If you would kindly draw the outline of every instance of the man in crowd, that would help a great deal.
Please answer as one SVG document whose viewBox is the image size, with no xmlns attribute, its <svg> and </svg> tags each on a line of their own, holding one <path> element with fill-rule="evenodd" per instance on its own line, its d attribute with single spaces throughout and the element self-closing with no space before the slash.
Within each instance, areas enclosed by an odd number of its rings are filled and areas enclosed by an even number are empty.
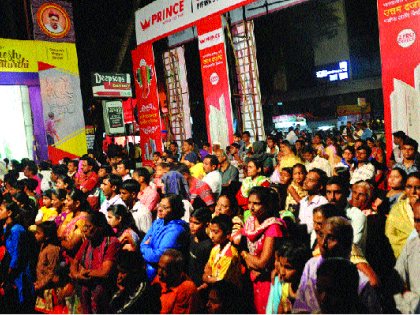
<svg viewBox="0 0 420 315">
<path fill-rule="evenodd" d="M 41 195 L 41 179 L 37 176 L 38 170 L 38 168 L 35 162 L 33 161 L 28 161 L 27 164 L 24 169 L 24 175 L 28 178 L 37 180 L 38 184 L 35 190 L 36 193 L 40 195 Z"/>
<path fill-rule="evenodd" d="M 122 183 L 121 176 L 113 174 L 109 174 L 108 176 L 104 178 L 100 187 L 106 199 L 102 204 L 100 208 L 100 212 L 102 212 L 107 218 L 108 212 L 107 210 L 109 206 L 120 204 L 125 205 L 119 194 Z"/>
<path fill-rule="evenodd" d="M 158 267 L 158 273 L 151 286 L 160 286 L 161 290 L 160 298 L 161 304 L 161 314 L 196 314 L 200 309 L 200 300 L 196 286 L 190 278 L 183 272 L 184 264 L 184 260 L 182 254 L 178 251 L 174 249 L 167 249 L 162 255 L 159 260 Z"/>
<path fill-rule="evenodd" d="M 353 232 L 351 224 L 345 219 L 341 217 L 331 217 L 324 222 L 319 233 L 319 243 L 321 256 L 312 258 L 307 262 L 301 279 L 293 309 L 293 313 L 317 313 L 320 308 L 316 296 L 316 291 L 317 279 L 316 272 L 318 268 L 325 259 L 336 257 L 349 260 L 352 247 L 353 239 Z M 359 295 L 363 304 L 372 313 L 382 313 L 381 309 L 375 292 L 371 286 L 367 277 L 359 270 Z"/>
<path fill-rule="evenodd" d="M 363 122 L 359 123 L 360 127 L 363 131 L 363 133 L 360 137 L 360 139 L 365 140 L 365 141 L 369 138 L 371 138 L 373 134 L 371 129 L 367 126 L 366 122 L 362 121 Z"/>
<path fill-rule="evenodd" d="M 238 144 L 239 146 L 239 151 L 238 153 L 240 157 L 244 151 L 245 153 L 246 148 L 246 144 L 245 141 L 242 140 L 242 136 L 240 132 L 238 132 L 234 134 L 233 137 L 234 142 Z"/>
<path fill-rule="evenodd" d="M 172 141 L 170 144 L 170 150 L 172 154 L 174 161 L 178 162 L 180 159 L 180 154 L 178 152 L 178 145 L 176 141 Z"/>
<path fill-rule="evenodd" d="M 123 182 L 131 178 L 129 166 L 129 161 L 127 160 L 123 160 L 117 163 L 117 172 L 122 178 Z"/>
<path fill-rule="evenodd" d="M 403 141 L 402 149 L 403 157 L 403 161 L 400 163 L 396 163 L 393 168 L 397 167 L 402 169 L 408 174 L 412 173 L 413 172 L 418 172 L 420 169 L 420 162 L 417 158 L 418 152 L 418 145 L 417 141 L 409 137 L 406 137 Z"/>
<path fill-rule="evenodd" d="M 197 154 L 193 151 L 194 149 L 194 143 L 192 139 L 193 138 L 191 138 L 184 141 L 182 146 L 183 152 L 183 154 L 181 158 L 180 162 L 184 162 L 184 159 L 186 155 L 191 153 L 197 156 Z"/>
<path fill-rule="evenodd" d="M 356 183 L 360 181 L 373 181 L 375 174 L 375 168 L 373 164 L 369 162 L 369 158 L 371 154 L 371 148 L 365 144 L 358 146 L 356 150 L 357 165 L 354 169 L 351 177 L 350 184 Z"/>
<path fill-rule="evenodd" d="M 176 170 L 183 175 L 188 184 L 192 202 L 198 197 L 206 204 L 206 206 L 210 208 L 213 213 L 215 206 L 215 200 L 211 189 L 208 184 L 194 177 L 190 173 L 190 171 L 187 166 L 181 164 Z"/>
<path fill-rule="evenodd" d="M 222 176 L 222 186 L 225 187 L 229 186 L 232 182 L 238 182 L 239 180 L 239 173 L 238 169 L 234 166 L 232 166 L 230 162 L 228 160 L 227 154 L 221 149 L 220 149 L 216 152 L 216 156 L 218 159 L 220 167 L 218 169 Z"/>
<path fill-rule="evenodd" d="M 132 179 L 128 179 L 122 183 L 120 190 L 120 196 L 123 201 L 127 207 L 128 210 L 132 215 L 136 225 L 139 230 L 146 234 L 152 224 L 152 215 L 150 210 L 144 205 L 139 201 L 137 197 L 140 191 L 140 184 L 136 180 Z"/>
<path fill-rule="evenodd" d="M 327 200 L 322 193 L 325 188 L 327 177 L 324 171 L 315 168 L 308 172 L 308 173 L 303 184 L 303 189 L 308 192 L 308 196 L 304 197 L 300 202 L 299 213 L 299 223 L 302 225 L 306 224 L 308 234 L 311 234 L 313 227 L 313 209 L 329 202 Z"/>
<path fill-rule="evenodd" d="M 330 165 L 326 159 L 317 155 L 315 149 L 309 146 L 307 146 L 302 150 L 302 154 L 305 160 L 305 165 L 306 169 L 308 172 L 313 169 L 316 168 L 323 170 L 329 178 L 332 174 L 332 170 Z"/>
<path fill-rule="evenodd" d="M 203 182 L 207 183 L 210 187 L 211 188 L 215 198 L 216 200 L 221 193 L 222 187 L 222 177 L 221 173 L 217 170 L 219 163 L 219 162 L 218 158 L 214 155 L 207 155 L 203 162 L 203 167 L 204 171 L 206 174 L 203 179 Z"/>
<path fill-rule="evenodd" d="M 349 170 L 353 169 L 354 165 L 354 161 L 355 151 L 353 147 L 351 146 L 346 146 L 343 151 L 341 161 L 335 166 L 338 167 L 345 167 Z"/>
<path fill-rule="evenodd" d="M 393 133 L 394 139 L 393 141 L 396 146 L 393 150 L 389 161 L 389 164 L 391 168 L 397 163 L 402 163 L 404 158 L 403 155 L 402 148 L 404 139 L 406 138 L 406 134 L 402 131 L 398 131 Z"/>
<path fill-rule="evenodd" d="M 98 184 L 99 179 L 97 174 L 93 170 L 94 166 L 96 165 L 96 161 L 90 157 L 86 157 L 86 158 L 82 160 L 82 164 L 81 168 L 84 176 L 80 178 L 80 190 L 81 190 L 85 193 L 91 194 Z"/>
</svg>

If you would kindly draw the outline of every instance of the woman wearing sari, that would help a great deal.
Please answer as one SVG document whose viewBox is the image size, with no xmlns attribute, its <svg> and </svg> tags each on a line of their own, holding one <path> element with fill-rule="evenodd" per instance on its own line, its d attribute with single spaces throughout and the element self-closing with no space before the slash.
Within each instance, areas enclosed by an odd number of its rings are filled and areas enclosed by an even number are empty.
<svg viewBox="0 0 420 315">
<path fill-rule="evenodd" d="M 61 246 L 65 253 L 64 257 L 73 259 L 83 241 L 83 231 L 85 223 L 85 219 L 90 209 L 85 196 L 81 190 L 73 189 L 66 195 L 65 205 L 69 212 L 64 220 L 59 226 L 57 234 L 61 242 Z"/>
<path fill-rule="evenodd" d="M 274 268 L 274 250 L 276 241 L 287 233 L 285 228 L 284 221 L 276 217 L 279 213 L 278 205 L 279 203 L 277 193 L 272 189 L 265 187 L 253 187 L 249 193 L 249 201 L 248 206 L 252 215 L 247 219 L 242 233 L 247 245 L 245 249 L 240 251 L 241 256 L 249 271 L 253 287 L 254 306 L 258 314 L 265 314 L 270 290 L 270 278 L 271 272 Z"/>
<path fill-rule="evenodd" d="M 247 171 L 248 177 L 243 180 L 241 187 L 236 196 L 238 201 L 238 205 L 240 206 L 245 210 L 248 210 L 248 199 L 249 193 L 252 188 L 258 186 L 269 187 L 270 183 L 269 179 L 262 174 L 263 167 L 263 163 L 259 160 L 254 159 L 250 159 L 247 164 Z M 246 220 L 250 215 L 249 211 L 244 212 L 244 219 Z"/>
</svg>

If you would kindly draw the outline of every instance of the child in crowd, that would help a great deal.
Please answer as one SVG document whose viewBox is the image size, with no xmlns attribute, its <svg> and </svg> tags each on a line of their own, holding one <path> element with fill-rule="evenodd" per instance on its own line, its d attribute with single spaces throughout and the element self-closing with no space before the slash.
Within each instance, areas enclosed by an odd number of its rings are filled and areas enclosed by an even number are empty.
<svg viewBox="0 0 420 315">
<path fill-rule="evenodd" d="M 308 247 L 298 241 L 284 240 L 275 252 L 275 268 L 272 274 L 272 283 L 266 309 L 267 314 L 275 314 L 292 313 L 292 306 L 294 302 L 304 268 L 306 263 L 311 257 L 311 253 Z"/>
<path fill-rule="evenodd" d="M 43 207 L 40 208 L 38 212 L 37 216 L 35 220 L 35 224 L 39 224 L 42 222 L 49 221 L 53 221 L 58 215 L 57 210 L 53 207 L 52 202 L 52 196 L 53 190 L 49 189 L 43 193 L 42 199 L 43 201 Z"/>
<path fill-rule="evenodd" d="M 64 220 L 67 216 L 68 212 L 68 209 L 64 207 L 64 203 L 66 198 L 67 191 L 63 189 L 55 189 L 57 190 L 52 190 L 51 196 L 52 195 L 51 201 L 52 205 L 56 210 L 57 212 L 57 216 L 54 220 L 57 226 L 58 227 Z"/>
<path fill-rule="evenodd" d="M 236 198 L 225 195 L 221 195 L 218 199 L 215 207 L 215 211 L 212 217 L 222 214 L 228 215 L 232 220 L 233 225 L 230 239 L 234 244 L 239 245 L 241 239 L 243 226 L 244 226 L 244 219 L 242 214 L 240 214 L 240 209 L 237 202 Z"/>
<path fill-rule="evenodd" d="M 215 245 L 211 252 L 210 257 L 205 267 L 204 271 L 203 280 L 207 285 L 223 279 L 240 287 L 241 276 L 239 255 L 237 250 L 230 241 L 230 237 L 233 225 L 230 217 L 224 214 L 220 214 L 212 219 L 210 227 L 212 241 Z"/>
<path fill-rule="evenodd" d="M 44 313 L 51 313 L 53 310 L 53 284 L 54 270 L 59 260 L 59 256 L 60 250 L 59 241 L 57 237 L 57 227 L 55 223 L 50 221 L 46 221 L 39 224 L 36 228 L 35 238 L 40 245 L 40 251 L 36 270 L 37 278 L 36 282 L 34 284 L 34 288 L 37 294 L 35 310 Z"/>
<path fill-rule="evenodd" d="M 285 210 L 288 210 L 294 213 L 301 199 L 302 199 L 308 194 L 303 188 L 303 183 L 306 177 L 307 171 L 304 165 L 299 163 L 293 166 L 292 171 L 292 177 L 293 179 L 287 188 L 287 196 L 285 206 Z"/>
<path fill-rule="evenodd" d="M 159 190 L 157 189 L 162 189 L 163 185 L 161 178 L 166 172 L 164 168 L 164 163 L 160 163 L 156 165 L 155 172 L 153 180 L 151 184 L 154 189 Z"/>
<path fill-rule="evenodd" d="M 67 176 L 74 180 L 77 171 L 78 165 L 78 161 L 76 160 L 72 160 L 67 163 L 68 171 Z"/>
<path fill-rule="evenodd" d="M 210 223 L 212 214 L 208 208 L 202 207 L 204 208 L 199 208 L 193 211 L 190 217 L 190 240 L 189 275 L 191 279 L 197 287 L 199 291 L 208 286 L 203 281 L 202 276 L 203 278 L 204 269 L 206 265 L 213 247 L 213 243 L 206 233 L 206 229 Z"/>
</svg>

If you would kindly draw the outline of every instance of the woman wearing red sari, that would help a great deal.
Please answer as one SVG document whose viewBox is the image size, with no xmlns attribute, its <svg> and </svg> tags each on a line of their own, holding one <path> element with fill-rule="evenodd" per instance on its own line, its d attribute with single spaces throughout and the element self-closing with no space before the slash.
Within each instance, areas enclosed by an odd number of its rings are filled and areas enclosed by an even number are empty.
<svg viewBox="0 0 420 315">
<path fill-rule="evenodd" d="M 247 267 L 250 271 L 250 277 L 253 284 L 254 300 L 254 305 L 258 314 L 265 314 L 267 302 L 270 290 L 270 276 L 271 272 L 274 268 L 274 250 L 276 242 L 287 233 L 285 227 L 284 221 L 275 216 L 279 215 L 278 203 L 279 205 L 277 192 L 269 188 L 258 186 L 251 189 L 249 193 L 249 200 L 248 205 L 251 215 L 246 221 L 243 231 L 243 235 L 246 239 L 247 246 L 247 250 L 242 250 L 240 253 Z"/>
</svg>

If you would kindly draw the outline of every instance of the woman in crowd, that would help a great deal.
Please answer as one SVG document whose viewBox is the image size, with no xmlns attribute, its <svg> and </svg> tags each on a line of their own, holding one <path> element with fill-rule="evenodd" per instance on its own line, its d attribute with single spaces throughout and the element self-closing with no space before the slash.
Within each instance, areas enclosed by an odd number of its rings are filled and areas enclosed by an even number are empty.
<svg viewBox="0 0 420 315">
<path fill-rule="evenodd" d="M 65 219 L 58 228 L 58 236 L 61 241 L 61 245 L 65 253 L 65 257 L 70 260 L 74 257 L 83 241 L 83 231 L 86 217 L 90 209 L 83 192 L 77 189 L 74 189 L 66 195 L 65 205 L 69 212 Z"/>
<path fill-rule="evenodd" d="M 278 218 L 279 213 L 278 204 L 278 195 L 274 190 L 266 187 L 253 187 L 249 193 L 249 201 L 248 206 L 252 215 L 246 220 L 242 235 L 245 239 L 247 244 L 246 248 L 239 252 L 250 273 L 250 278 L 253 284 L 254 300 L 254 305 L 257 312 L 261 314 L 266 313 L 266 307 L 270 289 L 270 280 L 271 272 L 274 268 L 274 253 L 275 243 L 279 238 L 284 236 L 286 232 L 283 221 Z"/>
<path fill-rule="evenodd" d="M 255 141 L 252 145 L 253 153 L 251 157 L 253 159 L 257 159 L 261 161 L 262 163 L 262 169 L 261 173 L 267 176 L 271 175 L 271 174 L 273 170 L 273 161 L 271 157 L 264 151 L 266 151 L 267 143 L 262 141 Z"/>
<path fill-rule="evenodd" d="M 154 221 L 151 227 L 145 236 L 140 246 L 140 250 L 147 265 L 147 273 L 148 277 L 152 282 L 156 274 L 159 260 L 164 251 L 171 248 L 177 249 L 185 255 L 188 251 L 189 228 L 187 223 L 181 219 L 185 212 L 181 197 L 177 195 L 172 194 L 168 195 L 165 195 L 158 206 L 158 219 Z"/>
<path fill-rule="evenodd" d="M 394 252 L 395 258 L 398 258 L 402 249 L 405 245 L 408 238 L 414 228 L 414 220 L 413 207 L 419 198 L 420 194 L 420 172 L 413 172 L 408 175 L 405 187 L 406 198 L 394 204 L 386 221 L 385 233 L 388 238 Z"/>
<path fill-rule="evenodd" d="M 391 170 L 389 175 L 388 182 L 389 191 L 387 192 L 386 197 L 381 208 L 386 216 L 393 206 L 395 204 L 401 200 L 405 195 L 405 189 L 404 189 L 406 182 L 407 178 L 407 174 L 402 168 L 396 168 Z"/>
<path fill-rule="evenodd" d="M 58 228 L 60 225 L 65 219 L 70 211 L 65 206 L 65 202 L 67 194 L 67 191 L 63 189 L 57 189 L 52 191 L 52 205 L 56 210 L 58 214 L 58 215 L 54 220 Z"/>
<path fill-rule="evenodd" d="M 248 198 L 250 190 L 254 187 L 258 186 L 269 187 L 270 183 L 269 179 L 262 174 L 263 167 L 263 163 L 259 160 L 251 159 L 247 164 L 247 173 L 248 177 L 246 177 L 242 183 L 241 187 L 236 196 L 239 206 L 243 207 L 244 211 L 248 209 Z M 249 212 L 244 214 L 246 221 L 246 217 L 249 216 Z"/>
<path fill-rule="evenodd" d="M 70 269 L 71 277 L 80 285 L 78 295 L 80 299 L 81 307 L 84 314 L 99 313 L 109 313 L 109 301 L 116 284 L 116 262 L 120 249 L 121 245 L 119 241 L 114 235 L 112 228 L 108 225 L 104 214 L 100 212 L 94 212 L 87 215 L 84 226 L 84 233 L 87 239 L 80 248 L 71 264 Z"/>
<path fill-rule="evenodd" d="M 370 157 L 374 159 L 380 164 L 382 164 L 384 161 L 384 155 L 382 150 L 379 146 L 377 142 L 377 141 L 372 138 L 368 138 L 367 140 L 367 144 L 372 150 L 371 156 Z"/>
<path fill-rule="evenodd" d="M 108 212 L 107 219 L 108 223 L 113 229 L 116 235 L 123 247 L 122 246 L 122 250 L 135 251 L 139 249 L 140 241 L 140 235 L 144 234 L 139 231 L 137 227 L 131 214 L 124 205 L 118 204 L 110 206 L 107 210 Z"/>
<path fill-rule="evenodd" d="M 17 307 L 18 311 L 22 313 L 33 313 L 34 289 L 32 276 L 30 270 L 29 261 L 30 263 L 30 251 L 28 237 L 27 233 L 19 221 L 19 206 L 14 202 L 3 202 L 0 207 L 0 221 L 4 227 L 4 233 L 2 238 L 5 246 L 10 256 L 10 261 L 5 279 L 5 283 L 16 285 L 18 292 L 18 301 L 9 300 L 8 303 L 20 303 Z M 4 282 L 1 286 L 4 288 Z"/>
<path fill-rule="evenodd" d="M 74 180 L 69 177 L 70 176 L 64 175 L 60 175 L 57 180 L 56 188 L 59 189 L 63 189 L 67 191 L 69 191 L 73 189 L 74 187 Z"/>
<path fill-rule="evenodd" d="M 232 196 L 225 195 L 221 195 L 218 199 L 215 207 L 215 211 L 213 217 L 221 214 L 225 214 L 231 217 L 232 219 L 233 226 L 231 234 L 231 241 L 235 244 L 239 245 L 241 237 L 242 230 L 244 225 L 244 220 L 243 216 L 240 212 L 240 208 L 239 207 L 236 199 Z"/>
</svg>

